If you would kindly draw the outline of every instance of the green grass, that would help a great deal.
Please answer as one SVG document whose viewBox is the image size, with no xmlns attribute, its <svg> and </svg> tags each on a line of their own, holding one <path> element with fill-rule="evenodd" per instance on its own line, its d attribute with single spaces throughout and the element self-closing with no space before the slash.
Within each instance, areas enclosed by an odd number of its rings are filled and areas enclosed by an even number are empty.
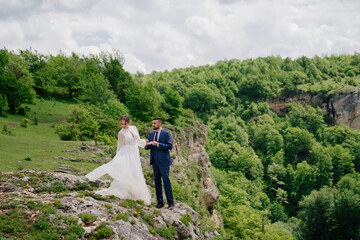
<svg viewBox="0 0 360 240">
<path fill-rule="evenodd" d="M 54 158 L 62 156 L 68 158 L 72 157 L 74 154 L 63 152 L 63 150 L 73 150 L 78 149 L 81 143 L 80 141 L 62 141 L 56 133 L 54 128 L 52 127 L 54 123 L 64 120 L 71 109 L 76 104 L 64 103 L 56 101 L 42 100 L 36 99 L 34 104 L 26 104 L 31 110 L 27 112 L 27 116 L 16 115 L 8 114 L 7 117 L 0 117 L 0 172 L 12 171 L 28 169 L 40 169 L 42 170 L 57 169 L 60 161 L 76 170 L 81 170 L 90 171 L 101 164 L 93 163 L 84 161 L 80 162 L 73 162 Z M 8 126 L 12 129 L 13 135 L 6 135 L 1 132 L 4 125 Z M 25 128 L 20 126 L 23 118 L 29 118 L 32 122 Z M 40 119 L 38 125 L 34 125 L 33 117 L 36 111 Z M 90 157 L 90 153 L 82 153 L 81 158 Z"/>
<path fill-rule="evenodd" d="M 298 86 L 298 89 L 309 92 L 315 95 L 316 94 L 321 92 L 325 94 L 326 95 L 331 95 L 335 93 L 335 92 L 340 93 L 344 93 L 353 91 L 358 87 L 360 86 L 360 77 L 358 76 L 352 78 L 348 77 L 336 79 L 331 79 L 324 81 L 322 81 L 311 84 L 310 83 L 301 85 Z"/>
<path fill-rule="evenodd" d="M 96 216 L 89 214 L 78 214 L 79 218 L 81 218 L 82 222 L 86 225 L 90 225 L 97 220 L 97 216 Z"/>
<path fill-rule="evenodd" d="M 53 207 L 38 201 L 30 201 L 24 202 L 13 201 L 7 202 L 8 200 L 5 202 L 1 202 L 0 207 L 2 214 L 0 214 L 0 239 L 66 239 L 77 239 L 81 238 L 85 230 L 78 224 L 76 219 L 71 217 L 55 215 L 55 208 Z"/>
</svg>

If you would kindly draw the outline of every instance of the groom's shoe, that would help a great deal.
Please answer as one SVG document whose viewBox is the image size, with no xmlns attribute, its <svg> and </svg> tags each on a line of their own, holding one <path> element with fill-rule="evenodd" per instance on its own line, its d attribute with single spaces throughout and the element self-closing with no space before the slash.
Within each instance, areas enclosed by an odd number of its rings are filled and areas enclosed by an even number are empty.
<svg viewBox="0 0 360 240">
<path fill-rule="evenodd" d="M 164 203 L 157 203 L 156 208 L 160 208 L 164 207 Z"/>
<path fill-rule="evenodd" d="M 169 210 L 173 210 L 174 208 L 174 204 L 169 204 L 168 207 Z"/>
</svg>

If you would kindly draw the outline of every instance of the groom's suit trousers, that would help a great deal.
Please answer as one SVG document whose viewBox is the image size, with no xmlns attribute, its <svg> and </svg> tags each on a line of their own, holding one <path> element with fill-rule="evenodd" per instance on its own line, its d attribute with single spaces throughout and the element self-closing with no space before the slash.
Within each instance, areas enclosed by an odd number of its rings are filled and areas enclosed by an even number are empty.
<svg viewBox="0 0 360 240">
<path fill-rule="evenodd" d="M 157 199 L 158 203 L 164 203 L 161 178 L 162 178 L 164 184 L 164 188 L 167 201 L 169 205 L 173 205 L 174 204 L 173 195 L 172 189 L 169 177 L 169 166 L 160 166 L 156 161 L 153 165 L 154 176 L 155 182 L 155 187 Z"/>
</svg>

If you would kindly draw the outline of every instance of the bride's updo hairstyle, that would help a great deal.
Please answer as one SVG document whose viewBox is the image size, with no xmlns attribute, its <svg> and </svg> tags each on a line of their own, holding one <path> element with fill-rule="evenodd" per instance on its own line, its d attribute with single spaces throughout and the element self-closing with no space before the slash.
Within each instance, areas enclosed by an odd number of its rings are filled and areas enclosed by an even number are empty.
<svg viewBox="0 0 360 240">
<path fill-rule="evenodd" d="M 123 115 L 120 120 L 120 121 L 124 120 L 126 122 L 130 124 L 130 119 L 128 115 Z"/>
</svg>

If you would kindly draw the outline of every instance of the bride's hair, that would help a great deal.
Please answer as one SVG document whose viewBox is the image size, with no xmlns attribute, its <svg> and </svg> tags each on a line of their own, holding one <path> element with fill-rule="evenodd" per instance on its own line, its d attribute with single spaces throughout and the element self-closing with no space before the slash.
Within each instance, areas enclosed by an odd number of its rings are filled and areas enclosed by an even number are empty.
<svg viewBox="0 0 360 240">
<path fill-rule="evenodd" d="M 123 115 L 120 120 L 120 121 L 123 120 L 126 122 L 130 123 L 130 119 L 128 115 Z"/>
</svg>

